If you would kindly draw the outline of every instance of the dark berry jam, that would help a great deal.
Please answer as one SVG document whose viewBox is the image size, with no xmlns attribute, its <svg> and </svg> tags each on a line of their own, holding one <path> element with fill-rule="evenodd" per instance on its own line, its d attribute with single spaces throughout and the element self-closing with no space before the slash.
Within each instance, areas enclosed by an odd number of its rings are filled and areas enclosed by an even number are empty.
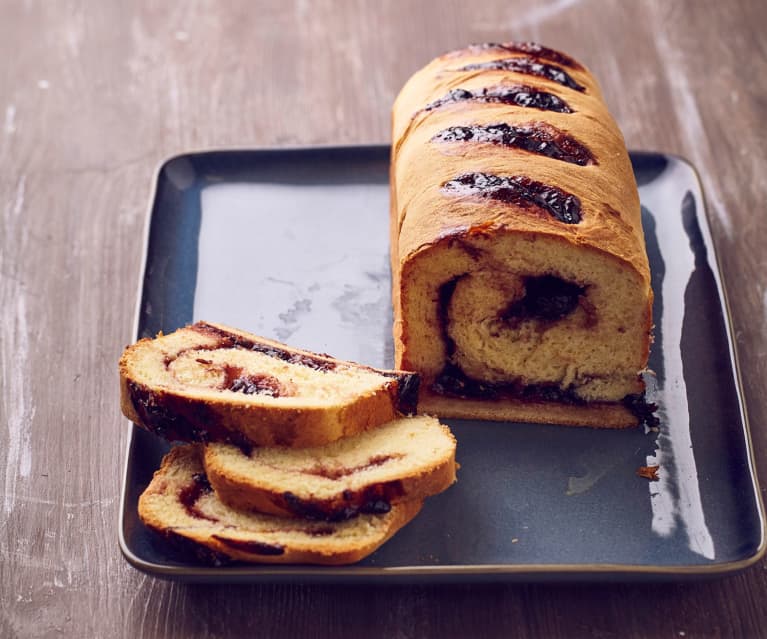
<svg viewBox="0 0 767 639">
<path fill-rule="evenodd" d="M 656 428 L 660 426 L 660 420 L 655 413 L 658 408 L 657 404 L 647 401 L 645 393 L 628 395 L 623 399 L 624 406 L 633 414 L 638 418 L 640 426 L 643 424 L 651 428 Z"/>
<path fill-rule="evenodd" d="M 500 86 L 479 89 L 472 91 L 459 88 L 451 90 L 448 94 L 426 106 L 424 110 L 429 111 L 451 103 L 466 101 L 509 104 L 528 108 L 565 113 L 570 113 L 574 112 L 565 101 L 554 94 L 539 90 L 533 87 L 524 85 L 502 85 Z"/>
<path fill-rule="evenodd" d="M 467 173 L 447 182 L 442 187 L 446 193 L 462 196 L 473 196 L 493 199 L 523 207 L 536 206 L 544 210 L 561 222 L 568 224 L 577 224 L 582 220 L 580 200 L 575 196 L 556 187 L 535 181 L 525 176 L 512 176 L 508 177 L 482 173 Z"/>
<path fill-rule="evenodd" d="M 503 70 L 540 77 L 581 92 L 585 91 L 585 87 L 576 82 L 565 70 L 558 66 L 537 61 L 531 57 L 514 57 L 469 64 L 457 69 L 461 71 L 484 70 Z"/>
<path fill-rule="evenodd" d="M 267 556 L 277 556 L 285 553 L 283 546 L 269 544 L 262 542 L 244 540 L 225 537 L 218 535 L 212 535 L 212 537 L 224 545 L 235 550 L 252 554 Z"/>
<path fill-rule="evenodd" d="M 473 44 L 468 47 L 468 51 L 472 53 L 487 51 L 494 51 L 514 53 L 525 53 L 538 60 L 546 60 L 572 69 L 581 70 L 582 65 L 569 56 L 560 52 L 533 42 L 522 42 L 516 43 L 513 42 L 509 43 L 487 43 Z"/>
<path fill-rule="evenodd" d="M 552 126 L 542 123 L 532 123 L 514 126 L 504 123 L 497 124 L 461 126 L 450 127 L 441 131 L 431 139 L 437 142 L 467 142 L 490 143 L 502 146 L 517 148 L 540 155 L 583 166 L 597 163 L 590 150 L 571 136 Z"/>
<path fill-rule="evenodd" d="M 213 347 L 205 346 L 197 350 L 202 351 L 213 348 L 240 348 L 261 353 L 273 358 L 321 371 L 333 370 L 336 366 L 335 362 L 318 357 L 297 353 L 268 344 L 251 340 L 242 336 L 234 334 L 203 322 L 199 322 L 190 328 L 201 333 L 214 335 L 219 339 L 219 343 Z"/>
<path fill-rule="evenodd" d="M 513 398 L 527 401 L 554 402 L 576 405 L 585 405 L 585 401 L 577 396 L 571 388 L 563 389 L 555 384 L 540 384 L 526 385 L 520 382 L 511 381 L 507 382 L 485 382 L 468 377 L 458 365 L 448 362 L 432 385 L 432 390 L 438 394 L 471 399 L 494 400 Z"/>
<path fill-rule="evenodd" d="M 201 473 L 195 473 L 192 477 L 192 483 L 181 489 L 179 493 L 179 500 L 188 514 L 192 517 L 217 522 L 218 519 L 205 514 L 196 505 L 198 500 L 204 495 L 212 492 L 212 488 L 206 476 Z"/>
<path fill-rule="evenodd" d="M 218 343 L 212 346 L 204 346 L 194 349 L 202 352 L 219 348 L 239 348 L 262 353 L 268 356 L 290 363 L 305 366 L 321 372 L 330 371 L 338 367 L 335 362 L 320 356 L 297 353 L 268 344 L 248 339 L 203 322 L 199 322 L 190 327 L 199 333 L 216 336 Z M 399 412 L 405 414 L 414 414 L 416 410 L 420 378 L 418 374 L 393 371 L 375 371 L 381 375 L 396 380 L 396 405 Z M 269 387 L 275 392 L 284 394 L 285 389 L 281 390 L 270 382 L 250 376 L 250 379 L 244 379 L 237 383 L 237 391 L 248 393 L 248 389 L 263 394 L 268 394 Z M 171 361 L 166 360 L 166 367 Z"/>
<path fill-rule="evenodd" d="M 245 452 L 250 451 L 251 443 L 246 437 L 219 424 L 219 417 L 212 413 L 205 401 L 181 397 L 160 391 L 156 392 L 142 385 L 131 382 L 129 386 L 130 399 L 139 419 L 139 425 L 169 441 L 213 442 L 213 441 L 229 443 L 237 446 Z"/>
<path fill-rule="evenodd" d="M 275 398 L 287 395 L 284 385 L 276 378 L 270 375 L 259 373 L 246 373 L 242 368 L 229 365 L 224 365 L 224 378 L 223 389 L 238 392 L 248 395 L 256 394 L 270 396 Z"/>
<path fill-rule="evenodd" d="M 537 319 L 547 321 L 556 321 L 572 313 L 578 307 L 581 296 L 585 293 L 585 288 L 554 276 L 547 276 L 528 277 L 524 279 L 525 292 L 524 296 L 513 303 L 499 315 L 503 321 L 515 322 L 527 319 Z"/>
</svg>

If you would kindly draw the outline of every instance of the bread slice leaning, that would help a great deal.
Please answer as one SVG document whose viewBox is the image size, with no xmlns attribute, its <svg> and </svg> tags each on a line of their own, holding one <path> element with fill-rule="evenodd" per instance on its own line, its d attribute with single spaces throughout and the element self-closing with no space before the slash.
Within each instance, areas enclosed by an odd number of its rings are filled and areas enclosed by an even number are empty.
<svg viewBox="0 0 767 639">
<path fill-rule="evenodd" d="M 225 442 L 243 446 L 275 446 L 302 447 L 320 445 L 376 427 L 415 410 L 419 380 L 417 375 L 405 372 L 380 370 L 298 349 L 219 324 L 200 322 L 169 334 L 142 340 L 126 348 L 119 362 L 122 412 L 138 425 L 170 441 Z"/>
<path fill-rule="evenodd" d="M 361 513 L 387 512 L 393 505 L 406 501 L 422 499 L 446 490 L 456 479 L 456 441 L 449 429 L 432 417 L 418 416 L 395 420 L 381 427 L 319 447 L 296 449 L 281 447 L 252 449 L 248 454 L 232 444 L 210 444 L 205 446 L 203 456 L 206 474 L 221 501 L 233 507 L 288 517 L 299 517 L 333 521 L 347 519 Z"/>
<path fill-rule="evenodd" d="M 233 560 L 260 563 L 301 563 L 335 565 L 357 562 L 373 552 L 416 515 L 423 502 L 416 500 L 395 505 L 384 515 L 364 514 L 344 522 L 323 522 L 283 518 L 232 509 L 219 500 L 206 479 L 199 449 L 196 445 L 181 445 L 172 449 L 164 459 L 160 468 L 139 500 L 139 516 L 148 527 L 202 558 L 218 564 Z"/>
</svg>

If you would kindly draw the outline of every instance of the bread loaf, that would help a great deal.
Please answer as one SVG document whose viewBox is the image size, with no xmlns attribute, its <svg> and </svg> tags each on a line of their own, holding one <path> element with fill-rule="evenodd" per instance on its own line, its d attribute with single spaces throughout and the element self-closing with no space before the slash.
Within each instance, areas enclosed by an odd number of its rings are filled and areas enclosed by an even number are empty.
<svg viewBox="0 0 767 639">
<path fill-rule="evenodd" d="M 432 417 L 419 416 L 399 419 L 377 428 L 318 447 L 297 449 L 280 447 L 254 449 L 247 454 L 235 446 L 224 444 L 205 445 L 203 457 L 206 474 L 221 501 L 232 507 L 289 517 L 304 517 L 333 521 L 346 519 L 368 512 L 386 513 L 394 505 L 405 501 L 420 500 L 446 490 L 456 479 L 455 439 L 448 428 Z"/>
<path fill-rule="evenodd" d="M 277 446 L 296 447 L 321 445 L 383 424 L 415 410 L 419 377 L 410 373 L 380 370 L 297 349 L 235 329 L 212 323 L 199 322 L 193 325 L 153 339 L 144 339 L 126 349 L 120 361 L 121 406 L 124 414 L 138 425 L 169 440 L 230 443 L 247 448 L 251 446 Z"/>
<path fill-rule="evenodd" d="M 362 514 L 355 518 L 340 522 L 315 521 L 283 518 L 232 509 L 219 500 L 207 481 L 197 445 L 184 445 L 172 448 L 139 500 L 139 516 L 145 525 L 199 559 L 216 564 L 237 561 L 261 563 L 280 563 L 343 564 L 356 562 L 373 552 L 418 513 L 423 503 L 417 500 L 394 505 L 386 514 Z"/>
<path fill-rule="evenodd" d="M 618 427 L 635 425 L 644 387 L 640 373 L 646 368 L 650 344 L 652 295 L 649 266 L 644 244 L 637 188 L 623 138 L 607 108 L 595 78 L 585 67 L 564 54 L 530 43 L 475 45 L 435 59 L 411 77 L 394 103 L 391 178 L 391 246 L 396 366 L 422 374 L 419 410 L 441 416 Z"/>
</svg>

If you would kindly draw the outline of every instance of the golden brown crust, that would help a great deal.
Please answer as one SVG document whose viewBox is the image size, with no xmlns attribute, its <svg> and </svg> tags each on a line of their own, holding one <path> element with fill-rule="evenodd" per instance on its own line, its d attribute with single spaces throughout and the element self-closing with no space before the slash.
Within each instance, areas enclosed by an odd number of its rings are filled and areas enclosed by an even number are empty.
<svg viewBox="0 0 767 639">
<path fill-rule="evenodd" d="M 636 419 L 624 407 L 550 405 L 541 417 L 540 404 L 509 400 L 488 403 L 436 396 L 428 389 L 448 358 L 445 346 L 437 347 L 430 343 L 438 329 L 436 315 L 412 310 L 425 295 L 436 305 L 439 284 L 479 269 L 484 237 L 488 246 L 499 239 L 507 244 L 540 241 L 564 254 L 589 253 L 624 279 L 625 290 L 634 290 L 638 310 L 631 326 L 634 373 L 645 369 L 650 345 L 652 297 L 649 266 L 645 249 L 637 187 L 623 137 L 606 106 L 595 78 L 585 67 L 556 52 L 538 57 L 536 62 L 557 63 L 583 91 L 538 76 L 507 69 L 460 69 L 502 59 L 532 57 L 523 50 L 498 45 L 487 47 L 471 47 L 440 56 L 412 75 L 398 96 L 392 112 L 393 142 L 391 161 L 391 257 L 393 281 L 395 364 L 423 374 L 420 411 L 438 408 L 438 415 L 621 426 L 636 424 Z M 521 206 L 487 197 L 447 196 L 442 186 L 459 176 L 474 173 L 504 176 L 525 176 L 579 198 L 583 215 L 579 223 L 567 224 L 535 207 Z M 503 147 L 492 142 L 445 141 L 438 135 L 453 127 L 489 126 L 501 123 L 525 127 L 552 127 L 586 147 L 594 158 L 581 165 L 518 148 Z M 571 113 L 466 99 L 440 101 L 452 91 L 467 91 L 476 96 L 484 90 L 518 86 L 553 94 L 566 103 Z M 510 271 L 517 268 L 494 257 L 490 267 Z M 438 262 L 434 274 L 424 275 L 432 263 Z M 628 392 L 641 392 L 643 386 L 639 383 Z M 570 280 L 581 281 L 576 272 Z M 423 283 L 432 277 L 434 286 Z"/>
</svg>

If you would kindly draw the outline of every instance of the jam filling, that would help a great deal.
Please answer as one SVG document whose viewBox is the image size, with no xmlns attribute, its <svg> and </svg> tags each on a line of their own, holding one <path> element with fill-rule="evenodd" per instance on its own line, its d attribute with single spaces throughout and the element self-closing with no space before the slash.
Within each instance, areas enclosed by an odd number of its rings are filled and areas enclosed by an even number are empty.
<svg viewBox="0 0 767 639">
<path fill-rule="evenodd" d="M 468 50 L 473 53 L 488 51 L 494 51 L 514 53 L 523 53 L 528 54 L 532 57 L 541 60 L 546 60 L 572 69 L 581 70 L 582 65 L 569 56 L 560 52 L 533 42 L 523 42 L 513 43 L 487 43 L 473 44 L 468 47 Z"/>
<path fill-rule="evenodd" d="M 485 382 L 468 377 L 457 365 L 448 362 L 431 386 L 432 391 L 441 395 L 470 399 L 490 400 L 515 399 L 532 402 L 553 402 L 576 406 L 610 404 L 613 402 L 589 402 L 577 396 L 572 387 L 564 389 L 554 384 L 539 384 L 527 385 L 517 382 Z M 639 425 L 645 425 L 649 427 L 658 427 L 661 421 L 655 414 L 657 404 L 648 402 L 644 394 L 634 394 L 625 396 L 621 403 L 637 418 Z"/>
<path fill-rule="evenodd" d="M 586 405 L 585 401 L 577 396 L 571 388 L 561 389 L 557 384 L 539 384 L 527 385 L 517 381 L 503 382 L 486 382 L 468 377 L 458 365 L 448 362 L 437 377 L 432 386 L 432 390 L 438 394 L 471 399 L 494 400 L 505 398 L 521 399 L 527 401 L 555 402 L 573 405 Z"/>
<path fill-rule="evenodd" d="M 337 366 L 335 362 L 305 354 L 295 353 L 233 334 L 203 322 L 199 322 L 191 327 L 199 333 L 217 336 L 219 343 L 214 346 L 206 346 L 195 349 L 200 351 L 211 350 L 218 348 L 240 348 L 261 353 L 289 363 L 301 365 L 323 372 L 333 370 Z M 375 371 L 379 374 L 397 381 L 396 392 L 397 410 L 404 414 L 414 414 L 416 410 L 420 380 L 420 375 L 413 373 L 402 373 L 394 371 Z M 270 394 L 274 397 L 287 394 L 285 389 L 278 380 L 267 375 L 261 376 L 249 375 L 236 384 L 236 388 L 232 388 L 227 384 L 227 388 L 236 392 Z M 231 381 L 234 386 L 237 379 Z M 170 363 L 166 360 L 166 366 Z M 275 380 L 276 384 L 270 380 Z"/>
<path fill-rule="evenodd" d="M 183 506 L 188 515 L 195 518 L 203 519 L 214 522 L 218 522 L 218 519 L 205 514 L 196 505 L 197 502 L 203 495 L 208 494 L 213 490 L 206 476 L 201 473 L 195 473 L 192 477 L 193 483 L 182 488 L 179 493 L 179 501 Z"/>
<path fill-rule="evenodd" d="M 538 182 L 524 176 L 514 176 L 506 177 L 483 173 L 467 173 L 447 182 L 442 187 L 447 193 L 463 196 L 473 196 L 493 199 L 523 207 L 536 206 L 544 210 L 561 222 L 568 224 L 577 224 L 582 220 L 580 198 L 556 187 Z"/>
<path fill-rule="evenodd" d="M 500 314 L 500 318 L 505 321 L 514 323 L 527 319 L 536 319 L 546 321 L 556 321 L 570 314 L 578 307 L 581 296 L 585 293 L 585 288 L 557 277 L 549 275 L 524 278 L 525 295 L 511 304 Z"/>
<path fill-rule="evenodd" d="M 391 509 L 391 502 L 404 495 L 404 488 L 400 479 L 370 486 L 359 491 L 345 490 L 342 495 L 342 500 L 309 501 L 303 500 L 291 492 L 287 491 L 282 494 L 283 506 L 297 516 L 302 518 L 330 522 L 344 521 L 362 514 L 373 514 L 380 515 L 388 513 Z"/>
<path fill-rule="evenodd" d="M 393 459 L 398 459 L 402 457 L 402 454 L 392 454 L 390 455 L 376 455 L 372 457 L 364 464 L 352 467 L 331 468 L 320 465 L 301 471 L 302 473 L 335 480 L 357 473 L 361 471 L 380 466 Z"/>
<path fill-rule="evenodd" d="M 274 346 L 248 339 L 242 336 L 233 334 L 203 322 L 199 322 L 192 327 L 197 332 L 216 336 L 220 342 L 214 347 L 201 347 L 197 350 L 204 351 L 213 348 L 239 348 L 265 354 L 270 357 L 290 363 L 305 366 L 320 371 L 327 371 L 332 370 L 336 367 L 336 363 L 328 360 L 300 353 L 296 353 Z"/>
<path fill-rule="evenodd" d="M 245 454 L 249 454 L 252 447 L 248 439 L 238 432 L 230 430 L 218 424 L 216 416 L 210 414 L 210 410 L 204 401 L 197 402 L 191 399 L 179 398 L 172 395 L 153 391 L 132 381 L 129 385 L 130 398 L 142 425 L 159 436 L 169 441 L 193 441 L 210 442 L 214 441 L 228 443 L 238 446 Z"/>
<path fill-rule="evenodd" d="M 485 88 L 472 91 L 459 88 L 454 89 L 444 96 L 426 106 L 424 110 L 429 111 L 453 103 L 465 101 L 509 104 L 529 108 L 565 113 L 570 113 L 574 112 L 567 103 L 556 95 L 524 85 L 510 85 Z"/>
<path fill-rule="evenodd" d="M 275 398 L 287 395 L 284 385 L 276 378 L 268 374 L 254 373 L 246 373 L 242 368 L 229 365 L 225 365 L 223 369 L 224 371 L 224 378 L 223 389 L 235 392 L 240 392 L 247 395 L 257 394 L 270 396 Z"/>
<path fill-rule="evenodd" d="M 502 146 L 518 148 L 536 154 L 582 166 L 596 164 L 596 161 L 590 150 L 575 139 L 555 127 L 542 123 L 534 123 L 515 126 L 504 123 L 450 127 L 439 132 L 431 140 L 437 142 L 465 142 L 490 143 Z"/>
<path fill-rule="evenodd" d="M 514 57 L 469 64 L 457 69 L 461 71 L 484 70 L 503 70 L 541 77 L 572 89 L 583 92 L 585 87 L 576 82 L 565 70 L 557 66 L 540 62 L 531 57 Z"/>
<path fill-rule="evenodd" d="M 218 535 L 212 535 L 212 537 L 224 545 L 236 550 L 253 554 L 268 556 L 277 556 L 285 553 L 283 546 L 269 544 L 262 542 L 234 539 L 225 537 Z"/>
</svg>

